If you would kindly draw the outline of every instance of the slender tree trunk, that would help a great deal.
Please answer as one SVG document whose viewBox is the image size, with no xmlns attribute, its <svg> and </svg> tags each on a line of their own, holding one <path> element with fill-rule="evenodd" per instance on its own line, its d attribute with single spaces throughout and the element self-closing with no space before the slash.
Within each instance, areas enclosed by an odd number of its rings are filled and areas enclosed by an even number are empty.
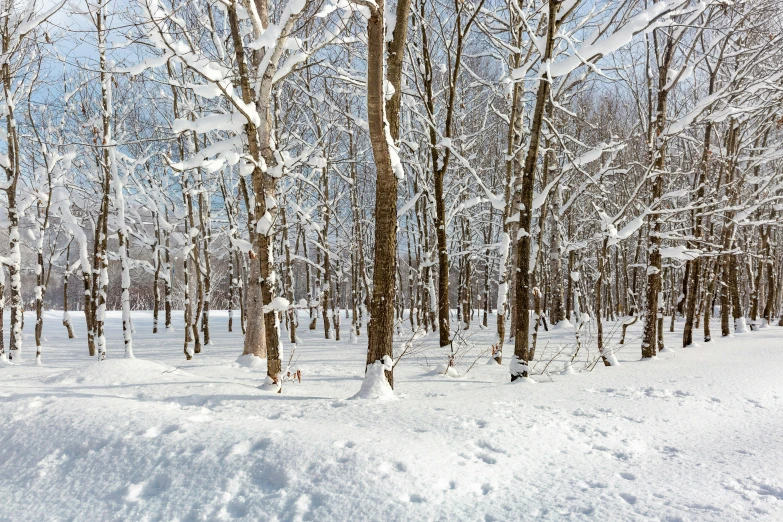
<svg viewBox="0 0 783 522">
<path fill-rule="evenodd" d="M 105 46 L 106 34 L 103 25 L 105 21 L 104 0 L 100 0 L 96 16 L 96 23 L 98 40 L 102 109 L 102 147 L 100 156 L 101 166 L 100 170 L 103 177 L 103 187 L 102 209 L 100 219 L 100 229 L 96 235 L 97 255 L 96 266 L 97 286 L 94 282 L 93 288 L 97 290 L 97 305 L 95 311 L 95 335 L 97 352 L 100 359 L 105 359 L 106 354 L 105 323 L 105 315 L 109 280 L 108 273 L 108 226 L 110 202 L 112 158 L 110 151 L 113 140 L 111 132 L 112 95 L 111 90 L 111 75 L 108 71 L 107 61 L 105 55 Z"/>
<path fill-rule="evenodd" d="M 595 284 L 595 309 L 596 331 L 596 336 L 599 353 L 605 366 L 611 366 L 610 360 L 605 356 L 605 348 L 603 334 L 603 323 L 601 315 L 602 305 L 602 290 L 603 280 L 605 276 L 605 261 L 607 253 L 608 241 L 608 237 L 605 237 L 603 241 L 602 246 L 597 259 L 598 265 L 597 269 L 598 273 Z"/>
<path fill-rule="evenodd" d="M 115 194 L 115 201 L 117 209 L 117 220 L 118 250 L 121 266 L 121 299 L 123 336 L 126 358 L 133 358 L 132 332 L 130 302 L 130 287 L 131 283 L 128 253 L 128 244 L 129 236 L 125 216 L 124 183 L 118 172 L 112 153 L 112 165 L 111 169 Z"/>
<path fill-rule="evenodd" d="M 391 111 L 387 111 L 384 104 L 384 47 L 385 36 L 383 0 L 377 0 L 368 20 L 367 108 L 368 112 L 368 124 L 376 172 L 375 233 L 375 250 L 370 320 L 368 327 L 368 341 L 367 366 L 392 356 L 396 265 L 397 191 L 398 178 L 394 170 L 387 134 L 393 139 L 398 138 L 398 127 L 386 127 L 387 112 L 395 119 L 394 111 L 399 111 L 399 104 L 391 105 Z M 407 10 L 404 17 L 397 17 L 394 38 L 401 38 L 400 50 L 404 49 L 405 30 L 400 28 L 407 25 Z M 393 371 L 385 371 L 389 384 L 393 387 Z M 400 92 L 400 85 L 392 85 L 396 91 Z"/>
<path fill-rule="evenodd" d="M 3 166 L 6 173 L 6 191 L 8 207 L 9 261 L 8 267 L 10 283 L 10 305 L 11 309 L 10 328 L 9 360 L 20 359 L 22 345 L 23 305 L 21 291 L 21 258 L 19 226 L 19 215 L 17 206 L 16 191 L 21 171 L 17 125 L 15 120 L 10 62 L 6 59 L 2 64 L 3 83 L 5 107 L 7 151 L 7 164 Z M 3 55 L 8 57 L 9 50 L 9 36 L 6 29 L 3 40 Z M 10 15 L 5 15 L 6 24 Z"/>
<path fill-rule="evenodd" d="M 774 260 L 771 255 L 772 253 L 772 241 L 768 238 L 766 242 L 766 246 L 764 255 L 765 259 L 766 281 L 766 298 L 764 310 L 764 319 L 767 326 L 771 326 L 776 291 L 775 282 L 775 272 L 776 266 Z M 767 226 L 767 235 L 773 233 L 772 228 Z M 772 217 L 775 216 L 771 211 Z"/>
<path fill-rule="evenodd" d="M 643 359 L 656 356 L 662 336 L 658 336 L 659 324 L 662 324 L 661 302 L 662 280 L 662 258 L 660 250 L 661 244 L 662 218 L 656 214 L 650 217 L 648 240 L 647 286 L 645 299 L 647 307 L 641 349 Z M 655 175 L 652 185 L 651 199 L 653 203 L 658 202 L 663 195 L 664 183 L 664 171 L 666 150 L 663 135 L 666 122 L 668 92 L 667 83 L 670 65 L 674 51 L 671 37 L 667 37 L 662 61 L 658 69 L 658 88 L 656 106 L 651 122 L 651 134 L 649 138 L 653 171 Z"/>
<path fill-rule="evenodd" d="M 289 233 L 286 220 L 286 213 L 282 212 L 282 224 L 285 259 L 286 266 L 285 271 L 287 294 L 287 299 L 289 302 L 289 307 L 287 311 L 289 340 L 294 346 L 297 342 L 296 332 L 297 322 L 296 311 L 294 299 L 294 274 L 291 256 Z"/>
<path fill-rule="evenodd" d="M 519 233 L 521 237 L 518 241 L 517 258 L 515 309 L 516 320 L 514 358 L 511 363 L 510 371 L 512 382 L 519 378 L 527 378 L 529 374 L 529 364 L 534 355 L 529 339 L 530 329 L 529 299 L 530 289 L 530 264 L 533 191 L 536 166 L 538 160 L 543 119 L 549 96 L 550 82 L 547 78 L 540 78 L 530 129 L 530 141 L 521 179 L 517 189 L 521 194 Z M 541 62 L 546 63 L 552 56 L 557 29 L 557 14 L 561 3 L 557 0 L 549 0 L 549 5 L 545 46 Z"/>
<path fill-rule="evenodd" d="M 192 238 L 189 233 L 190 229 L 186 216 L 185 221 L 185 228 L 188 232 L 186 235 L 187 241 L 186 248 L 188 253 L 183 256 L 183 271 L 184 293 L 184 310 L 183 314 L 184 320 L 184 345 L 183 350 L 186 360 L 191 360 L 194 352 L 190 345 L 193 340 L 192 318 L 193 312 L 191 297 L 191 273 L 190 266 L 191 262 Z M 186 179 L 187 174 L 183 174 L 183 180 Z M 187 190 L 185 186 L 182 190 Z"/>
<path fill-rule="evenodd" d="M 68 294 L 70 269 L 70 241 L 66 250 L 66 266 L 63 277 L 63 315 L 62 322 L 64 327 L 66 327 L 69 339 L 73 339 L 75 336 L 69 312 Z M 0 266 L 0 270 L 2 270 L 2 266 Z M 0 294 L 2 294 L 1 288 L 0 290 Z M 2 352 L 2 348 L 0 348 L 0 352 Z"/>
<path fill-rule="evenodd" d="M 688 290 L 686 296 L 685 325 L 683 332 L 683 346 L 686 347 L 693 344 L 693 330 L 696 313 L 696 305 L 699 295 L 699 289 L 701 270 L 701 261 L 699 257 L 689 261 L 690 267 L 688 274 Z M 706 127 L 699 174 L 696 198 L 697 202 L 701 202 L 704 197 L 706 181 L 709 168 L 709 163 L 712 129 L 711 121 Z M 694 211 L 693 216 L 694 225 L 693 234 L 696 241 L 702 238 L 703 232 L 703 218 Z"/>
<path fill-rule="evenodd" d="M 173 330 L 172 321 L 172 290 L 171 281 L 172 275 L 170 253 L 170 234 L 166 231 L 166 236 L 164 258 L 165 263 L 164 268 L 164 299 L 165 327 L 167 331 Z M 168 211 L 166 216 L 168 219 Z"/>
<path fill-rule="evenodd" d="M 324 277 L 320 299 L 322 315 L 324 327 L 324 339 L 333 339 L 333 334 L 331 330 L 331 324 L 330 311 L 329 307 L 332 283 L 332 278 L 328 237 L 330 221 L 330 212 L 328 208 L 329 198 L 329 187 L 327 170 L 328 164 L 322 171 L 322 176 L 324 200 L 324 206 L 325 210 L 323 215 L 324 225 L 321 236 L 321 247 L 323 250 L 323 261 L 322 268 Z"/>
<path fill-rule="evenodd" d="M 155 215 L 155 243 L 153 249 L 155 257 L 155 268 L 153 284 L 153 334 L 158 334 L 158 328 L 160 305 L 160 293 L 159 284 L 162 265 L 161 247 L 160 243 L 161 241 L 160 222 L 158 212 Z"/>
<path fill-rule="evenodd" d="M 550 322 L 553 326 L 566 318 L 563 300 L 563 294 L 561 248 L 561 238 L 559 228 L 559 204 L 560 198 L 558 189 L 554 197 L 553 220 L 551 228 L 550 249 L 549 257 L 550 261 L 550 272 L 552 280 L 552 307 L 550 313 Z"/>
<path fill-rule="evenodd" d="M 703 322 L 704 342 L 711 342 L 711 336 L 710 321 L 713 313 L 714 307 L 713 303 L 716 296 L 716 288 L 720 266 L 720 258 L 716 258 L 711 267 L 708 273 L 709 284 L 704 296 L 704 311 Z"/>
<path fill-rule="evenodd" d="M 246 293 L 247 267 L 244 256 L 240 256 L 239 252 L 235 250 L 235 263 L 237 267 L 237 291 L 239 303 L 240 319 L 240 328 L 243 335 L 246 334 L 246 326 L 247 322 L 246 317 L 246 309 L 245 305 L 246 301 Z"/>
<path fill-rule="evenodd" d="M 306 232 L 302 228 L 302 236 L 303 256 L 309 262 L 305 262 L 305 266 L 307 285 L 307 297 L 310 316 L 309 330 L 315 330 L 317 323 L 317 304 L 315 301 L 319 292 L 316 282 L 314 285 L 311 267 L 309 261 Z"/>
<path fill-rule="evenodd" d="M 42 362 L 41 346 L 43 325 L 43 302 L 46 291 L 43 252 L 43 237 L 45 233 L 45 227 L 39 227 L 39 236 L 36 242 L 36 279 L 35 300 L 36 318 L 35 331 L 36 353 L 36 364 L 41 366 Z"/>
<path fill-rule="evenodd" d="M 4 339 L 4 322 L 5 300 L 5 266 L 0 262 L 0 362 L 6 362 L 6 357 Z"/>
<path fill-rule="evenodd" d="M 265 213 L 265 199 L 260 181 L 263 175 L 257 162 L 253 167 L 253 183 L 255 206 L 248 208 L 250 225 L 251 241 L 258 253 L 251 257 L 248 280 L 246 300 L 246 315 L 247 321 L 243 355 L 251 354 L 266 359 L 268 352 L 262 294 L 262 281 L 260 252 L 262 248 L 267 246 L 256 239 L 256 217 L 260 218 Z M 229 4 L 227 9 L 242 92 L 243 101 L 248 104 L 252 102 L 252 98 L 249 74 L 236 10 L 236 0 Z M 260 161 L 261 155 L 259 149 L 257 128 L 255 124 L 249 121 L 245 125 L 245 133 L 248 143 L 248 149 L 254 161 Z M 273 374 L 276 378 L 277 371 Z"/>
<path fill-rule="evenodd" d="M 202 322 L 201 327 L 205 345 L 209 345 L 211 341 L 210 336 L 209 319 L 211 304 L 212 275 L 210 250 L 211 242 L 211 219 L 208 199 L 204 197 L 204 190 L 199 190 L 199 217 L 200 225 L 203 235 L 202 251 L 204 260 L 203 285 L 204 289 L 203 294 Z"/>
</svg>

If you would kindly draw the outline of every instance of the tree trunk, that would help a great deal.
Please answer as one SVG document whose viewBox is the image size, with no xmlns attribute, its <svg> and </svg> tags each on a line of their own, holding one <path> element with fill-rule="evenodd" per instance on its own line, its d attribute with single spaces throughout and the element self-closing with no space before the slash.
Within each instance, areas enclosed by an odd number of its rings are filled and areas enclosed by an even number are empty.
<svg viewBox="0 0 783 522">
<path fill-rule="evenodd" d="M 63 277 L 63 315 L 62 322 L 64 327 L 66 327 L 69 339 L 73 339 L 75 337 L 69 312 L 68 293 L 68 286 L 70 271 L 70 241 L 66 250 L 66 266 Z M 2 352 L 2 348 L 0 348 L 0 352 Z M 1 265 L 0 270 L 2 270 Z M 2 279 L 1 274 L 0 279 Z"/>
<path fill-rule="evenodd" d="M 601 315 L 602 303 L 602 286 L 605 273 L 605 261 L 607 253 L 608 241 L 608 236 L 603 241 L 601 249 L 598 256 L 598 273 L 595 284 L 595 312 L 597 344 L 600 355 L 605 366 L 611 366 L 610 360 L 606 356 L 604 352 L 605 350 L 603 335 L 603 324 Z"/>
<path fill-rule="evenodd" d="M 157 211 L 155 214 L 155 243 L 153 249 L 155 260 L 155 269 L 153 283 L 153 334 L 158 334 L 158 328 L 160 305 L 160 292 L 159 288 L 160 274 L 162 266 L 160 221 Z"/>
<path fill-rule="evenodd" d="M 516 320 L 514 358 L 511 363 L 510 371 L 512 382 L 519 378 L 527 378 L 529 374 L 529 364 L 534 355 L 529 339 L 530 327 L 529 303 L 530 285 L 530 267 L 532 208 L 535 173 L 539 150 L 544 113 L 548 102 L 551 81 L 542 77 L 539 82 L 530 130 L 530 142 L 524 165 L 521 182 L 517 189 L 521 194 L 519 233 L 521 237 L 518 241 L 517 258 L 515 309 Z M 545 47 L 541 62 L 545 63 L 551 59 L 557 30 L 557 15 L 561 2 L 557 0 L 549 0 L 549 5 Z"/>
<path fill-rule="evenodd" d="M 661 244 L 662 218 L 657 213 L 650 217 L 648 240 L 647 288 L 645 297 L 646 305 L 646 318 L 644 326 L 642 344 L 642 358 L 648 358 L 656 356 L 659 343 L 662 337 L 658 336 L 660 309 L 661 305 L 660 298 L 662 287 L 662 257 L 660 251 Z M 666 122 L 667 104 L 668 96 L 667 79 L 674 50 L 671 37 L 668 36 L 665 44 L 664 55 L 658 69 L 658 91 L 655 111 L 651 114 L 655 119 L 651 123 L 649 142 L 653 170 L 656 174 L 653 182 L 651 198 L 653 204 L 659 201 L 663 195 L 664 181 L 664 172 L 666 149 L 663 133 Z"/>
<path fill-rule="evenodd" d="M 392 350 L 395 294 L 397 230 L 397 188 L 398 180 L 394 170 L 387 134 L 393 139 L 399 129 L 387 127 L 384 103 L 384 0 L 377 0 L 368 20 L 367 108 L 368 112 L 368 124 L 376 172 L 375 231 L 375 250 L 370 320 L 368 327 L 368 348 L 366 364 L 370 365 L 387 357 L 393 357 Z M 393 372 L 389 370 L 384 373 L 389 383 L 393 388 Z M 407 16 L 397 19 L 396 25 L 407 24 Z"/>
<path fill-rule="evenodd" d="M 263 195 L 263 187 L 256 187 L 263 174 L 257 162 L 252 168 L 252 173 L 255 205 L 248 208 L 250 224 L 249 228 L 251 241 L 257 253 L 252 256 L 249 271 L 246 300 L 246 315 L 247 321 L 243 355 L 253 355 L 263 358 L 267 358 L 268 352 L 264 313 L 262 297 L 262 281 L 260 252 L 262 248 L 268 246 L 255 238 L 263 234 L 257 234 L 255 219 L 264 215 L 262 211 L 259 215 L 259 210 L 265 210 L 265 203 Z M 236 9 L 236 1 L 229 3 L 228 9 L 229 21 L 237 65 L 239 70 L 240 84 L 244 103 L 251 103 L 252 99 L 250 82 L 248 69 L 244 54 L 244 49 Z M 245 124 L 245 133 L 247 138 L 249 151 L 254 161 L 258 162 L 261 157 L 259 150 L 257 129 L 255 124 L 249 121 Z"/>
</svg>

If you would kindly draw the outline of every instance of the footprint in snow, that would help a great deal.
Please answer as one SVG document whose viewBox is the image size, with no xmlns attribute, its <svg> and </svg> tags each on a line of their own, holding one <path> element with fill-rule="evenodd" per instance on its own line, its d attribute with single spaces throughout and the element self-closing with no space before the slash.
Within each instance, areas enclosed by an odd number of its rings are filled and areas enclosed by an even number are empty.
<svg viewBox="0 0 783 522">
<path fill-rule="evenodd" d="M 628 503 L 628 504 L 633 505 L 637 502 L 637 497 L 631 494 L 625 493 L 620 493 L 619 496 Z"/>
<path fill-rule="evenodd" d="M 351 449 L 355 447 L 356 443 L 352 441 L 348 440 L 337 440 L 332 443 L 333 447 L 337 449 Z"/>
<path fill-rule="evenodd" d="M 480 440 L 473 443 L 480 448 L 489 452 L 494 453 L 502 454 L 506 455 L 508 453 L 501 448 L 495 446 L 489 442 L 482 440 Z"/>
<path fill-rule="evenodd" d="M 636 480 L 636 476 L 630 473 L 625 472 L 623 472 L 619 475 L 624 479 L 629 481 L 633 481 Z"/>
<path fill-rule="evenodd" d="M 157 496 L 169 489 L 172 483 L 171 478 L 165 474 L 159 474 L 151 479 L 145 484 L 141 494 L 144 497 L 149 498 Z"/>
<path fill-rule="evenodd" d="M 738 493 L 744 496 L 750 494 L 754 494 L 760 497 L 766 497 L 777 500 L 783 501 L 783 485 L 778 484 L 774 484 L 767 480 L 759 480 L 752 476 L 741 479 L 734 479 L 732 484 L 723 485 L 725 489 Z"/>
<path fill-rule="evenodd" d="M 645 423 L 645 419 L 628 416 L 622 416 L 621 418 L 630 422 L 637 423 L 635 424 L 640 424 Z"/>
<path fill-rule="evenodd" d="M 666 457 L 670 458 L 674 458 L 679 457 L 680 451 L 680 450 L 674 447 L 670 446 L 665 446 L 660 449 L 660 450 Z"/>
<path fill-rule="evenodd" d="M 242 518 L 246 517 L 249 511 L 249 508 L 247 504 L 247 499 L 241 495 L 236 498 L 232 500 L 227 504 L 226 508 L 229 514 L 234 518 Z"/>
<path fill-rule="evenodd" d="M 164 429 L 161 433 L 165 435 L 172 433 L 180 429 L 180 425 L 173 424 Z"/>
<path fill-rule="evenodd" d="M 481 453 L 480 453 L 476 455 L 478 459 L 489 465 L 493 465 L 497 463 L 497 459 L 487 454 Z"/>
<path fill-rule="evenodd" d="M 270 445 L 272 441 L 268 438 L 265 438 L 258 441 L 252 446 L 251 451 L 254 452 L 260 451 L 265 449 Z"/>
</svg>

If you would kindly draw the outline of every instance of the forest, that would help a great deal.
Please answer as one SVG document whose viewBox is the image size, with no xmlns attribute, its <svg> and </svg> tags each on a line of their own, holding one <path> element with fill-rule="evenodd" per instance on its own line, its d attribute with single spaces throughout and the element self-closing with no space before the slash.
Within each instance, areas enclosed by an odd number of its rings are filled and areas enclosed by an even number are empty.
<svg viewBox="0 0 783 522">
<path fill-rule="evenodd" d="M 386 5 L 383 0 L 1 0 L 2 63 L 0 253 L 0 315 L 7 314 L 0 345 L 3 361 L 20 361 L 25 329 L 33 334 L 37 362 L 46 362 L 42 329 L 46 310 L 63 310 L 62 325 L 72 338 L 74 322 L 86 324 L 83 352 L 99 359 L 133 355 L 134 312 L 153 310 L 152 334 L 171 328 L 172 310 L 183 310 L 184 326 L 177 334 L 187 361 L 207 351 L 216 329 L 243 332 L 243 352 L 266 360 L 268 385 L 279 387 L 286 366 L 282 351 L 310 329 L 325 339 L 367 345 L 366 364 L 393 386 L 393 366 L 409 345 L 399 340 L 431 334 L 445 353 L 454 354 L 467 330 L 493 328 L 495 341 L 485 348 L 513 379 L 529 379 L 540 332 L 565 327 L 574 346 L 589 345 L 601 365 L 614 366 L 617 343 L 635 343 L 644 359 L 676 346 L 663 337 L 682 321 L 682 346 L 783 324 L 782 220 L 783 214 L 783 5 L 777 0 L 401 0 Z M 106 343 L 106 313 L 121 309 L 123 345 Z M 625 340 L 626 327 L 643 324 L 641 335 Z M 228 310 L 228 321 L 211 319 L 214 310 Z"/>
</svg>

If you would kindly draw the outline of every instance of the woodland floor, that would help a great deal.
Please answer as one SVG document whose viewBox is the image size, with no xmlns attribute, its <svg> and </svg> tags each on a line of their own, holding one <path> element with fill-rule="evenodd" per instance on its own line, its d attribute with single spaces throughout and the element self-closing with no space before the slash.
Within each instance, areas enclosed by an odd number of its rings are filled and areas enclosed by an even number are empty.
<svg viewBox="0 0 783 522">
<path fill-rule="evenodd" d="M 78 339 L 67 340 L 59 311 L 45 314 L 44 367 L 35 367 L 33 335 L 26 335 L 22 365 L 0 367 L 0 471 L 3 499 L 0 503 L 1 521 L 98 520 L 315 520 L 319 521 L 408 520 L 672 520 L 783 520 L 783 327 L 774 327 L 727 338 L 662 354 L 657 360 L 639 362 L 639 323 L 630 328 L 631 338 L 623 348 L 616 344 L 616 329 L 608 328 L 620 367 L 584 369 L 593 355 L 583 348 L 575 360 L 576 373 L 562 372 L 573 349 L 573 330 L 557 330 L 540 335 L 536 383 L 508 384 L 508 368 L 476 357 L 492 343 L 495 317 L 486 330 L 473 326 L 459 350 L 467 352 L 456 367 L 463 376 L 455 378 L 429 373 L 443 356 L 435 335 L 418 339 L 395 370 L 395 401 L 348 400 L 361 388 L 366 341 L 325 341 L 322 333 L 300 329 L 301 343 L 294 354 L 303 373 L 303 383 L 286 383 L 280 395 L 260 390 L 266 366 L 237 364 L 242 334 L 226 332 L 226 313 L 212 313 L 212 344 L 188 363 L 182 354 L 182 315 L 176 314 L 175 331 L 151 335 L 151 312 L 133 312 L 135 360 L 123 360 L 119 314 L 108 314 L 108 359 L 101 364 L 87 357 L 82 315 L 73 313 Z M 678 348 L 683 323 L 667 333 L 667 345 Z M 28 313 L 26 333 L 33 333 L 34 316 Z"/>
</svg>

